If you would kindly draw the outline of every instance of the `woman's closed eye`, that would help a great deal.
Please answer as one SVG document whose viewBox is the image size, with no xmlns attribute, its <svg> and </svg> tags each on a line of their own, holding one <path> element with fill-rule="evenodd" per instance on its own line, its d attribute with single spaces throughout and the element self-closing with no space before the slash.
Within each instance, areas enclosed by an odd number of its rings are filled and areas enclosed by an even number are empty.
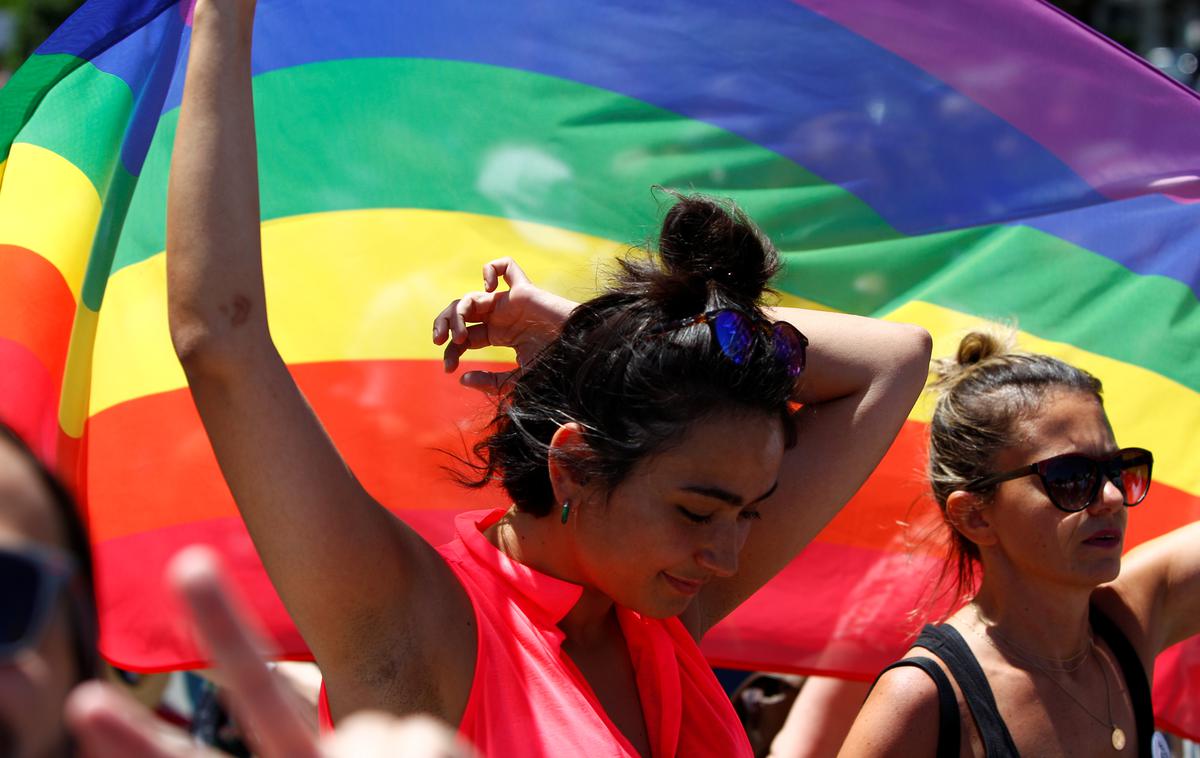
<svg viewBox="0 0 1200 758">
<path fill-rule="evenodd" d="M 698 513 L 683 506 L 676 506 L 680 513 L 689 521 L 696 524 L 705 524 L 711 522 L 713 516 L 711 513 L 705 514 Z"/>
<path fill-rule="evenodd" d="M 697 524 L 705 524 L 711 522 L 713 518 L 713 513 L 704 514 L 693 511 L 683 506 L 677 506 L 678 510 L 689 522 Z M 743 508 L 738 513 L 738 518 L 745 520 L 758 520 L 762 518 L 762 514 L 759 510 L 750 508 Z"/>
</svg>

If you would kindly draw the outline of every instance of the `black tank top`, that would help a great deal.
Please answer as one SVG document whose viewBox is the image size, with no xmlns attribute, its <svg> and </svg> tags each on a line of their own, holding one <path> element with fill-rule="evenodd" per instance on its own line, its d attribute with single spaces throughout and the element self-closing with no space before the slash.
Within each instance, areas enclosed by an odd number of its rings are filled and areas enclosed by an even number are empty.
<svg viewBox="0 0 1200 758">
<path fill-rule="evenodd" d="M 978 728 L 987 758 L 1018 758 L 1019 754 L 1009 732 L 1000 715 L 991 689 L 974 655 L 958 631 L 947 625 L 936 626 L 926 625 L 913 645 L 930 650 L 942 660 L 958 685 Z M 1144 668 L 1133 646 L 1114 623 L 1093 607 L 1089 614 L 1093 630 L 1115 655 L 1129 692 L 1134 714 L 1139 757 L 1151 758 L 1154 727 L 1150 687 Z M 939 721 L 938 758 L 953 758 L 959 755 L 961 733 L 960 714 L 954 692 L 943 670 L 931 658 L 913 657 L 896 662 L 884 669 L 879 675 L 893 668 L 907 666 L 919 667 L 932 678 L 937 686 L 939 701 Z"/>
</svg>

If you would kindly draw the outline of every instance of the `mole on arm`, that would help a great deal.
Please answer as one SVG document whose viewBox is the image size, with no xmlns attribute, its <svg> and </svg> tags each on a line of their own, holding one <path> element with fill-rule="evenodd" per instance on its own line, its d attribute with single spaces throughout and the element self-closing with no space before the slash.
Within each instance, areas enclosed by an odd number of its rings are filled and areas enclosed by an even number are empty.
<svg viewBox="0 0 1200 758">
<path fill-rule="evenodd" d="M 241 294 L 235 295 L 230 306 L 222 305 L 220 308 L 222 315 L 229 315 L 230 323 L 231 327 L 236 327 L 240 326 L 246 322 L 249 316 L 251 310 L 252 304 L 249 298 Z"/>
</svg>

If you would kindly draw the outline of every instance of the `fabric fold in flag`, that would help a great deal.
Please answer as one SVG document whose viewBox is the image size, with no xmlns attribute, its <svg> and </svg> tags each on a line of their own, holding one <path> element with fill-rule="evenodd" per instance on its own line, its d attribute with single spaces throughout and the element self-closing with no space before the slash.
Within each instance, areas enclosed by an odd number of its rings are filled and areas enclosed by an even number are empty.
<svg viewBox="0 0 1200 758">
<path fill-rule="evenodd" d="M 782 251 L 781 301 L 922 324 L 934 334 L 937 356 L 950 353 L 963 331 L 991 319 L 1016 325 L 1022 346 L 1061 357 L 1100 376 L 1119 443 L 1155 450 L 1155 486 L 1130 517 L 1127 548 L 1200 517 L 1200 471 L 1192 461 L 1200 423 L 1200 204 L 1200 146 L 1191 133 L 1200 100 L 1138 59 L 1039 1 L 931 0 L 920 8 L 892 0 L 666 3 L 536 2 L 259 0 L 252 67 L 260 157 L 264 259 L 272 331 L 294 375 L 353 469 L 374 496 L 436 544 L 449 538 L 455 513 L 505 504 L 501 491 L 471 493 L 452 485 L 440 468 L 486 415 L 487 404 L 444 375 L 426 326 L 448 299 L 473 288 L 483 260 L 512 254 L 542 287 L 578 299 L 595 292 L 597 267 L 651 234 L 660 208 L 652 184 L 732 197 L 763 227 Z M 149 671 L 204 665 L 174 617 L 158 578 L 171 553 L 196 541 L 221 550 L 286 657 L 308 654 L 267 580 L 216 466 L 170 344 L 165 305 L 165 195 L 190 36 L 189 2 L 88 0 L 0 90 L 0 404 L 0 411 L 80 492 L 96 547 L 104 655 L 126 669 Z M 925 590 L 939 569 L 938 514 L 921 481 L 929 407 L 919 403 L 879 470 L 801 557 L 705 639 L 706 653 L 720 665 L 868 679 L 903 651 L 930 606 Z M 1200 642 L 1168 650 L 1155 667 L 1155 699 L 1160 727 L 1200 738 Z M 477 364 L 495 366 L 510 356 L 488 350 Z"/>
</svg>

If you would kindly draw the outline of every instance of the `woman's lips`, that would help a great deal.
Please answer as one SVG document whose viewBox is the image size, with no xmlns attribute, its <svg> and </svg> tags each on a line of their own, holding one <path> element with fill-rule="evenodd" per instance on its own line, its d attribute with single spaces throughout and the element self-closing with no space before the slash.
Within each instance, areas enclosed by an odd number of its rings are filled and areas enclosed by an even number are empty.
<svg viewBox="0 0 1200 758">
<path fill-rule="evenodd" d="M 1096 533 L 1082 542 L 1086 545 L 1103 548 L 1111 548 L 1120 546 L 1122 542 L 1122 531 L 1114 529 L 1105 529 Z"/>
<path fill-rule="evenodd" d="M 663 575 L 670 586 L 682 594 L 689 595 L 696 595 L 706 582 L 702 580 L 692 580 L 680 578 L 667 573 L 663 571 Z"/>
</svg>

